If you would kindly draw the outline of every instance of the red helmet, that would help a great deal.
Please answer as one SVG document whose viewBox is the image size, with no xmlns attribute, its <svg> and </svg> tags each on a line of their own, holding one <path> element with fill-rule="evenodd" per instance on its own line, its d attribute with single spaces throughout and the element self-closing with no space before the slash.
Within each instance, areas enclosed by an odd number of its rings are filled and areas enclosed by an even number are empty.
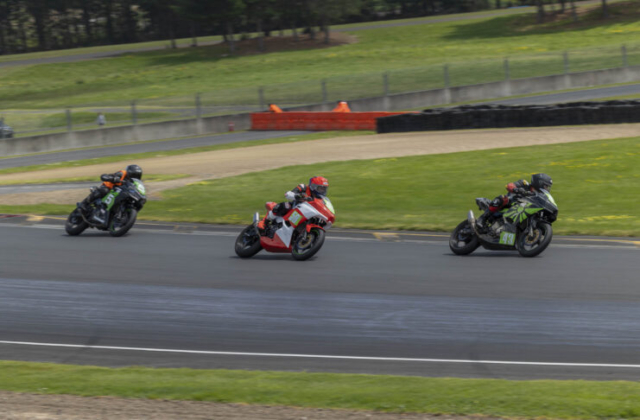
<svg viewBox="0 0 640 420">
<path fill-rule="evenodd" d="M 313 194 L 318 195 L 316 196 L 322 197 L 326 196 L 328 191 L 329 185 L 328 181 L 325 177 L 318 176 L 312 177 L 309 181 L 309 188 Z"/>
</svg>

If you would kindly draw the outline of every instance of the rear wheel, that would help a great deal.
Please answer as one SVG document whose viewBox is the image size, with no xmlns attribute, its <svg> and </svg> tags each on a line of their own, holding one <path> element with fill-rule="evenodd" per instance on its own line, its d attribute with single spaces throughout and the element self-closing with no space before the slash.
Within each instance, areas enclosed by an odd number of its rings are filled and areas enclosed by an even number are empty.
<svg viewBox="0 0 640 420">
<path fill-rule="evenodd" d="M 137 210 L 132 209 L 119 208 L 113 215 L 111 220 L 109 224 L 109 234 L 114 237 L 119 237 L 124 235 L 132 228 L 136 221 L 137 215 Z"/>
<path fill-rule="evenodd" d="M 549 245 L 552 239 L 553 234 L 551 225 L 547 223 L 543 223 L 539 222 L 536 227 L 537 228 L 532 229 L 531 235 L 524 232 L 518 237 L 518 251 L 522 257 L 535 257 L 545 250 Z"/>
<path fill-rule="evenodd" d="M 469 222 L 465 220 L 456 227 L 450 236 L 449 245 L 452 252 L 457 255 L 466 255 L 470 254 L 480 246 L 479 240 Z"/>
<path fill-rule="evenodd" d="M 77 208 L 69 215 L 65 225 L 65 229 L 68 235 L 72 236 L 76 236 L 80 234 L 88 228 L 88 224 L 83 220 L 80 209 Z"/>
<path fill-rule="evenodd" d="M 260 237 L 256 231 L 254 225 L 249 225 L 240 233 L 236 240 L 235 245 L 235 251 L 237 255 L 241 258 L 249 258 L 253 256 L 259 252 L 262 248 L 260 241 Z"/>
<path fill-rule="evenodd" d="M 325 231 L 318 228 L 312 228 L 307 234 L 298 236 L 294 241 L 292 248 L 292 254 L 293 258 L 299 261 L 303 261 L 308 259 L 315 255 L 319 251 L 323 244 L 325 239 Z"/>
</svg>

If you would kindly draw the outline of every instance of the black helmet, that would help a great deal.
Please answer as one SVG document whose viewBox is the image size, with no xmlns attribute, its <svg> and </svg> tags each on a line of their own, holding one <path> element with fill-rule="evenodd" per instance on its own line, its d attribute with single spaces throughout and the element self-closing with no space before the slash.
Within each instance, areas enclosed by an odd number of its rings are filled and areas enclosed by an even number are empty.
<svg viewBox="0 0 640 420">
<path fill-rule="evenodd" d="M 141 167 L 137 165 L 133 164 L 128 166 L 127 166 L 126 170 L 128 178 L 141 180 L 142 178 L 143 172 Z"/>
<path fill-rule="evenodd" d="M 542 189 L 550 192 L 553 182 L 550 176 L 541 172 L 540 174 L 536 174 L 532 175 L 531 180 L 531 187 L 538 191 Z"/>
</svg>

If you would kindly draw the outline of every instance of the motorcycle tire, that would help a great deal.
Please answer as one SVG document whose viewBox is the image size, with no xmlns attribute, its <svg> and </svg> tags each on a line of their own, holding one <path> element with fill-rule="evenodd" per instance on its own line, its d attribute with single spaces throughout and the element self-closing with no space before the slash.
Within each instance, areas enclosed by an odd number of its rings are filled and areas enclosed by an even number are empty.
<svg viewBox="0 0 640 420">
<path fill-rule="evenodd" d="M 129 209 L 129 218 L 125 224 L 121 228 L 117 230 L 114 229 L 114 224 L 115 220 L 113 217 L 109 224 L 109 234 L 114 237 L 120 237 L 124 235 L 132 228 L 136 221 L 137 217 L 137 211 L 133 209 Z"/>
<path fill-rule="evenodd" d="M 521 256 L 529 258 L 537 256 L 541 253 L 548 247 L 551 242 L 553 235 L 553 233 L 551 225 L 547 223 L 539 223 L 537 229 L 541 230 L 541 233 L 543 236 L 542 240 L 538 246 L 534 248 L 529 250 L 525 249 L 527 236 L 526 234 L 523 234 L 518 237 L 517 244 L 517 249 Z"/>
<path fill-rule="evenodd" d="M 236 240 L 234 249 L 239 258 L 250 258 L 258 253 L 262 248 L 260 241 L 260 236 L 255 232 L 255 228 L 253 225 L 249 225 L 240 233 Z"/>
<path fill-rule="evenodd" d="M 299 261 L 303 261 L 308 259 L 315 255 L 320 249 L 323 245 L 325 238 L 325 231 L 317 228 L 313 228 L 307 235 L 313 235 L 312 242 L 310 245 L 306 246 L 302 252 L 298 248 L 299 243 L 302 241 L 302 237 L 296 238 L 293 244 L 292 249 L 292 256 L 295 260 Z"/>
<path fill-rule="evenodd" d="M 76 236 L 80 234 L 90 226 L 85 222 L 80 213 L 80 210 L 77 208 L 69 215 L 65 224 L 65 230 L 69 236 Z"/>
<path fill-rule="evenodd" d="M 452 252 L 457 255 L 468 255 L 475 251 L 480 245 L 480 241 L 473 230 L 469 225 L 469 222 L 465 220 L 458 225 L 454 230 L 450 236 L 449 245 Z M 464 241 L 466 245 L 460 246 L 459 243 L 461 240 L 459 236 L 461 231 L 466 228 L 471 231 L 471 236 L 468 235 L 468 241 Z"/>
</svg>

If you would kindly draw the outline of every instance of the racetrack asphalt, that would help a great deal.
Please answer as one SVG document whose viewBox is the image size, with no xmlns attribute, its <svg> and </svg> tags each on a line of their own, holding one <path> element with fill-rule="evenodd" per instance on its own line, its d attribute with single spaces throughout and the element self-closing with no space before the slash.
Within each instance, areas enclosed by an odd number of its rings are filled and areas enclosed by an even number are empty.
<svg viewBox="0 0 640 420">
<path fill-rule="evenodd" d="M 261 253 L 249 261 L 236 258 L 232 243 L 241 227 L 139 223 L 126 238 L 112 238 L 101 232 L 90 231 L 78 237 L 66 237 L 60 219 L 14 217 L 0 219 L 0 232 L 4 242 L 0 270 L 0 351 L 3 359 L 114 366 L 139 365 L 166 367 L 220 368 L 525 379 L 640 379 L 640 304 L 640 283 L 636 272 L 640 241 L 632 239 L 556 237 L 549 249 L 536 259 L 523 259 L 515 253 L 478 250 L 470 257 L 456 257 L 448 250 L 447 233 L 331 231 L 321 252 L 309 262 L 294 262 L 290 256 Z"/>
</svg>

